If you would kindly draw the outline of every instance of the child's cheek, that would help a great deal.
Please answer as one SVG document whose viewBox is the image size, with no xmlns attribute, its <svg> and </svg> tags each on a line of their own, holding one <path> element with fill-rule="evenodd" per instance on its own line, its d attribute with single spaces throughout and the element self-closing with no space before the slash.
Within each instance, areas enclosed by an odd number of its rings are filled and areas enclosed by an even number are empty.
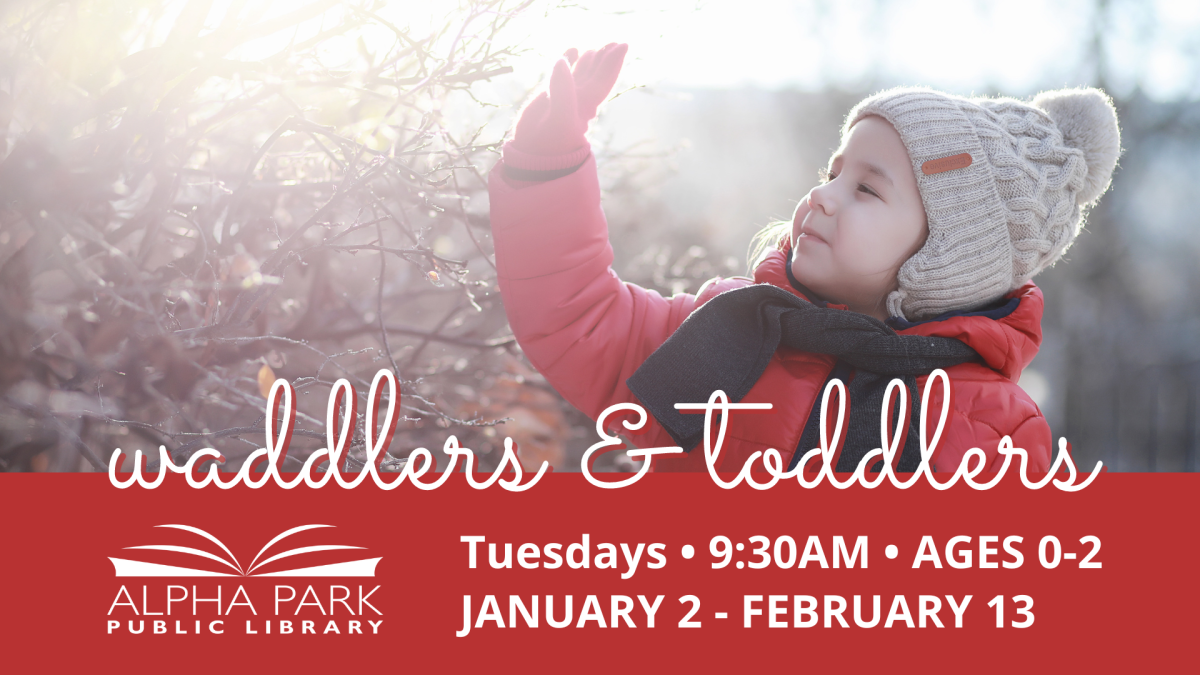
<svg viewBox="0 0 1200 675">
<path fill-rule="evenodd" d="M 793 240 L 799 233 L 805 218 L 811 210 L 809 203 L 809 194 L 806 194 L 798 203 L 793 216 Z"/>
</svg>

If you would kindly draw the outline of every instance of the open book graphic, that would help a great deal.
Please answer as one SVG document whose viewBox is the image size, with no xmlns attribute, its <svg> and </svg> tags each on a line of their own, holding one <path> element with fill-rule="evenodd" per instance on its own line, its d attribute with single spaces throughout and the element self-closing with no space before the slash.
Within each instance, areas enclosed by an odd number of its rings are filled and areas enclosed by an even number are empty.
<svg viewBox="0 0 1200 675">
<path fill-rule="evenodd" d="M 129 549 L 168 551 L 189 554 L 218 562 L 232 569 L 235 573 L 218 572 L 109 557 L 115 568 L 115 577 L 223 577 L 246 576 L 281 577 L 374 577 L 376 566 L 381 557 L 255 574 L 256 570 L 269 563 L 301 554 L 322 551 L 364 549 L 356 546 L 334 545 L 306 546 L 287 550 L 262 559 L 264 554 L 276 543 L 294 534 L 313 529 L 334 527 L 330 525 L 311 524 L 292 528 L 278 535 L 265 545 L 247 567 L 243 567 L 227 547 L 210 533 L 195 527 L 176 524 L 165 524 L 156 527 L 177 529 L 196 534 L 215 544 L 228 558 L 195 548 L 169 545 L 150 545 L 125 547 Z"/>
</svg>

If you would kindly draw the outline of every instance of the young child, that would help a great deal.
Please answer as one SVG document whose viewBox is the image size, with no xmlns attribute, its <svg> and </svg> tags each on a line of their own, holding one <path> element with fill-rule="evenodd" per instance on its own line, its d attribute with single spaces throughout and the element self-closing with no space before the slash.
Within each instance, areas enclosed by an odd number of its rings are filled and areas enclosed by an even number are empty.
<svg viewBox="0 0 1200 675">
<path fill-rule="evenodd" d="M 1054 449 L 1046 418 L 1016 382 L 1039 349 L 1044 296 L 1030 278 L 1059 259 L 1082 228 L 1084 213 L 1108 187 L 1120 150 L 1116 113 L 1108 96 L 1094 88 L 1044 92 L 1028 103 L 1008 98 L 964 98 L 922 88 L 896 88 L 870 96 L 851 109 L 822 183 L 800 200 L 792 221 L 760 233 L 768 244 L 749 277 L 712 278 L 696 293 L 667 297 L 622 281 L 614 273 L 594 158 L 583 134 L 615 82 L 628 46 L 614 43 L 579 56 L 574 48 L 555 64 L 548 88 L 525 106 L 489 180 L 490 207 L 500 287 L 512 329 L 529 360 L 566 399 L 593 418 L 614 403 L 637 402 L 653 415 L 648 431 L 633 439 L 642 447 L 681 445 L 688 454 L 656 458 L 654 471 L 705 470 L 703 451 L 693 451 L 702 437 L 702 416 L 675 412 L 674 402 L 703 402 L 719 387 L 734 401 L 772 403 L 770 414 L 730 413 L 718 471 L 738 471 L 752 453 L 775 447 L 790 464 L 819 443 L 819 402 L 827 381 L 836 377 L 847 385 L 849 409 L 835 470 L 852 472 L 867 451 L 879 446 L 882 397 L 888 382 L 899 377 L 909 390 L 909 419 L 892 418 L 905 435 L 894 467 L 912 472 L 919 463 L 919 403 L 928 372 L 943 367 L 951 380 L 949 416 L 930 466 L 952 473 L 970 448 L 984 449 L 991 470 L 1004 458 L 996 450 L 1004 435 L 1029 453 L 1031 471 L 1047 471 Z M 933 386 L 929 435 L 941 409 L 941 387 Z"/>
</svg>

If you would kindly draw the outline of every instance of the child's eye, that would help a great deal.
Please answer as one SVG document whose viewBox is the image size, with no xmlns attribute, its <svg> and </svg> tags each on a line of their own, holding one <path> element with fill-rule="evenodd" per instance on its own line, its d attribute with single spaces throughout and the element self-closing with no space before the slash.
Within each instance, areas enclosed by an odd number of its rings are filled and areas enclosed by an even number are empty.
<svg viewBox="0 0 1200 675">
<path fill-rule="evenodd" d="M 818 172 L 819 179 L 822 184 L 828 183 L 836 178 L 838 175 L 825 168 L 821 168 Z M 866 184 L 858 184 L 858 190 L 867 194 L 881 199 L 877 193 Z"/>
</svg>

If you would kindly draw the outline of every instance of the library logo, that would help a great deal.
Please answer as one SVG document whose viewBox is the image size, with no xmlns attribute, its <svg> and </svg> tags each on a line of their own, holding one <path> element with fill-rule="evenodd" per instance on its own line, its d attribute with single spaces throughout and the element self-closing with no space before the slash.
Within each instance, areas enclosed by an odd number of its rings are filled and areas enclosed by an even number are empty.
<svg viewBox="0 0 1200 675">
<path fill-rule="evenodd" d="M 156 527 L 183 531 L 206 541 L 192 545 L 158 544 L 131 546 L 123 550 L 148 553 L 110 558 L 117 579 L 122 580 L 106 615 L 108 635 L 224 635 L 228 633 L 250 635 L 316 635 L 320 634 L 379 635 L 383 624 L 378 584 L 353 583 L 351 579 L 375 578 L 380 557 L 362 557 L 363 547 L 338 544 L 322 544 L 287 548 L 276 544 L 300 532 L 334 527 L 320 524 L 303 525 L 284 531 L 270 540 L 246 563 L 238 559 L 224 542 L 205 530 L 188 525 L 168 524 Z M 266 578 L 290 578 L 284 583 L 256 582 L 251 579 Z M 151 557 L 180 564 L 138 560 L 133 557 Z M 307 558 L 316 565 L 295 564 Z M 353 559 L 326 562 L 341 556 Z M 302 577 L 309 581 L 291 581 Z"/>
</svg>

